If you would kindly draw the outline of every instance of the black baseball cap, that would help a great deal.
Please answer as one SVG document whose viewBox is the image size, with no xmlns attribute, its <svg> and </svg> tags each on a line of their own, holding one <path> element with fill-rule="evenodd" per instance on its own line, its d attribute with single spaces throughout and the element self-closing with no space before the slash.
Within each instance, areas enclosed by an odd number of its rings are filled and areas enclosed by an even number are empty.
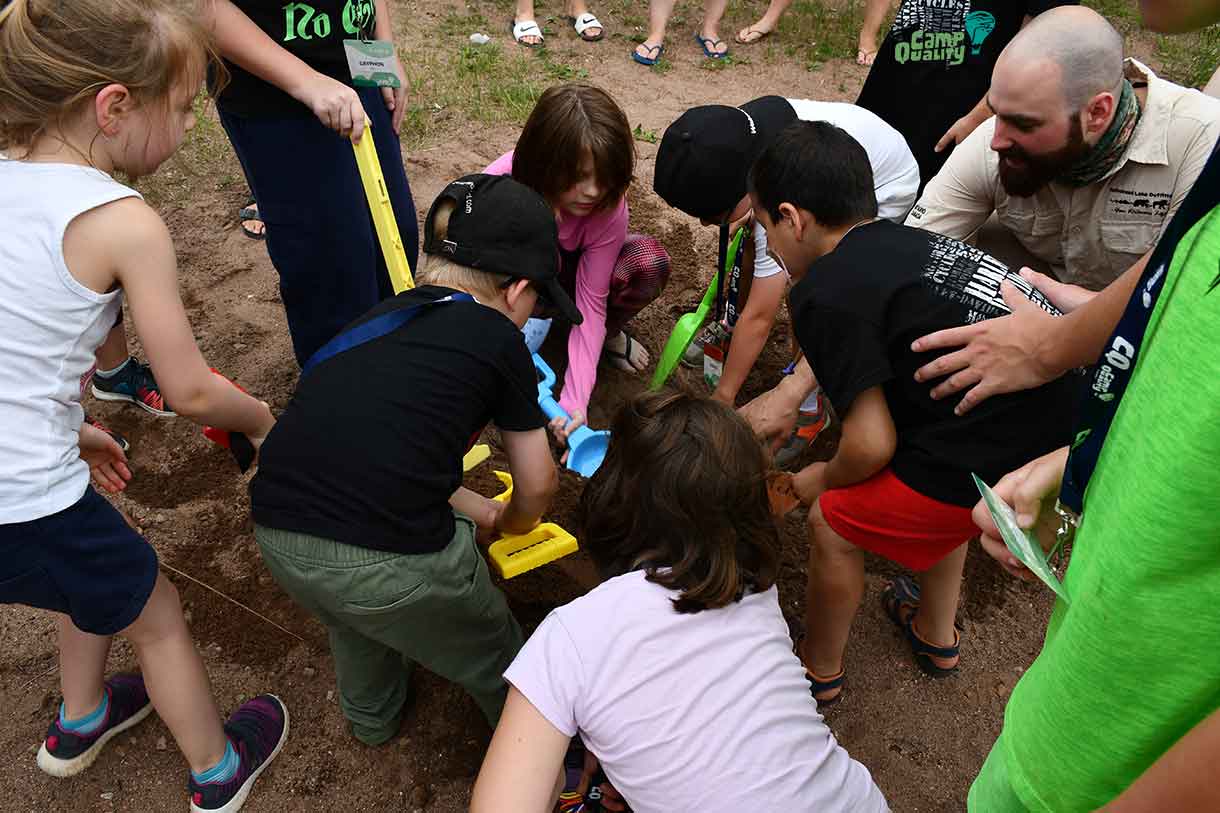
<svg viewBox="0 0 1220 813">
<path fill-rule="evenodd" d="M 692 216 L 706 220 L 714 219 L 733 209 L 746 194 L 747 175 L 754 161 L 771 140 L 798 117 L 791 104 L 780 96 L 765 96 L 736 107 L 721 105 L 702 106 L 689 109 L 667 128 L 655 160 L 654 191 L 670 205 Z"/>
<path fill-rule="evenodd" d="M 558 235 L 555 214 L 538 193 L 508 176 L 470 174 L 449 183 L 433 202 L 424 224 L 424 253 L 440 256 L 468 268 L 532 281 L 541 298 L 554 307 L 571 323 L 580 324 L 584 319 L 572 299 L 558 282 L 560 268 Z M 435 217 L 439 206 L 448 200 L 454 203 L 445 238 L 437 238 L 434 229 Z"/>
</svg>

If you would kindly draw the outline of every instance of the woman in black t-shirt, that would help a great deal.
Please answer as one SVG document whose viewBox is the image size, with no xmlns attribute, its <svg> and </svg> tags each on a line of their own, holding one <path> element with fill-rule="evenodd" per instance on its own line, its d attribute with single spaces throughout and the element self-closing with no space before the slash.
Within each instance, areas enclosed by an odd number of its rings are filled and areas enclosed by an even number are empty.
<svg viewBox="0 0 1220 813">
<path fill-rule="evenodd" d="M 905 135 L 920 167 L 921 189 L 940 170 L 955 144 L 959 143 L 992 114 L 985 99 L 998 55 L 1031 17 L 1056 6 L 1077 4 L 1077 0 L 902 0 L 888 35 L 876 53 L 872 67 L 856 104 L 877 114 Z M 892 0 L 868 0 L 865 28 L 861 33 L 861 57 L 865 57 L 868 43 L 875 40 L 875 29 Z"/>
<path fill-rule="evenodd" d="M 263 221 L 269 255 L 280 277 L 280 288 L 297 361 L 302 366 L 321 345 L 393 291 L 348 139 L 373 137 L 409 264 L 415 266 L 418 248 L 416 214 L 404 168 L 397 132 L 406 109 L 404 88 L 353 88 L 343 43 L 344 39 L 393 39 L 387 0 L 306 0 L 284 4 L 244 0 L 208 0 L 206 14 L 229 73 L 228 83 L 213 82 L 220 118 L 241 163 Z M 366 115 L 373 129 L 365 134 Z"/>
</svg>

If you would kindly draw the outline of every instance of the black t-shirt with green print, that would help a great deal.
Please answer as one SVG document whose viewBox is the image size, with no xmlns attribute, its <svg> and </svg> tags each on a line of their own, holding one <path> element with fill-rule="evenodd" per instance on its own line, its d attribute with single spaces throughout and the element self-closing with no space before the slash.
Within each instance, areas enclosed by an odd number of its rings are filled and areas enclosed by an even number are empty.
<svg viewBox="0 0 1220 813">
<path fill-rule="evenodd" d="M 231 0 L 234 4 L 274 41 L 317 71 L 351 86 L 351 79 L 343 46 L 343 39 L 372 39 L 376 15 L 375 0 Z M 306 107 L 278 88 L 244 70 L 230 61 L 225 62 L 231 78 L 218 99 L 218 105 L 227 113 L 251 117 L 273 117 L 310 113 Z"/>
<path fill-rule="evenodd" d="M 1053 7 L 1077 4 L 1077 0 L 902 0 L 891 28 L 881 45 L 856 104 L 871 110 L 904 135 L 920 166 L 921 190 L 943 165 L 951 150 L 935 153 L 934 146 L 954 122 L 973 108 L 986 94 L 999 53 L 1018 33 L 1026 15 L 1034 16 Z"/>
</svg>

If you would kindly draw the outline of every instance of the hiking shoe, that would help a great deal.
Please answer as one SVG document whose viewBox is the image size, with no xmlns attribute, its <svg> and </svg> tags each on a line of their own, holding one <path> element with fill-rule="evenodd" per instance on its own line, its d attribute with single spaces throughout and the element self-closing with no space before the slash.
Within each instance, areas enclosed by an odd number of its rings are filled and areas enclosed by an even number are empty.
<svg viewBox="0 0 1220 813">
<path fill-rule="evenodd" d="M 797 464 L 804 452 L 809 449 L 820 433 L 830 426 L 831 420 L 823 394 L 819 391 L 817 399 L 817 409 L 813 411 L 800 410 L 795 430 L 783 446 L 775 454 L 774 463 L 777 468 L 788 469 Z"/>
<path fill-rule="evenodd" d="M 708 323 L 690 343 L 684 352 L 681 361 L 682 365 L 700 370 L 703 366 L 704 346 L 709 343 L 717 343 L 724 339 L 729 333 L 719 321 L 713 321 Z"/>
<path fill-rule="evenodd" d="M 110 739 L 140 722 L 151 713 L 152 708 L 141 676 L 133 674 L 119 674 L 104 682 L 104 688 L 109 700 L 106 719 L 96 730 L 85 736 L 61 729 L 58 712 L 48 731 L 47 736 L 37 755 L 37 764 L 45 773 L 58 777 L 68 777 L 80 773 L 90 766 Z"/>
<path fill-rule="evenodd" d="M 188 789 L 191 798 L 190 813 L 236 813 L 243 805 L 255 781 L 280 751 L 288 734 L 289 722 L 287 710 L 277 696 L 264 694 L 255 697 L 238 708 L 224 725 L 225 732 L 240 760 L 236 774 L 225 783 L 198 783 L 192 775 L 188 780 Z"/>
<path fill-rule="evenodd" d="M 108 434 L 120 447 L 124 453 L 128 453 L 130 449 L 130 443 L 125 437 L 108 427 L 100 421 L 87 414 L 84 417 L 84 422 Z"/>
<path fill-rule="evenodd" d="M 91 391 L 95 398 L 108 401 L 125 401 L 135 404 L 148 412 L 160 417 L 172 417 L 176 414 L 167 405 L 148 365 L 129 357 L 116 373 L 108 377 L 103 377 L 99 374 L 93 375 Z"/>
</svg>

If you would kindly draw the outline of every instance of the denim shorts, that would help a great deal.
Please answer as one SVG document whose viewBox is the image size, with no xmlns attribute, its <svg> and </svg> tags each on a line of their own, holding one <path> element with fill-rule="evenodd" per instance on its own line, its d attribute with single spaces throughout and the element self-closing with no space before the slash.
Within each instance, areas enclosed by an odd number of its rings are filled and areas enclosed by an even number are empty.
<svg viewBox="0 0 1220 813">
<path fill-rule="evenodd" d="M 101 635 L 111 635 L 131 625 L 140 615 L 152 592 L 158 573 L 157 555 L 149 543 L 128 525 L 120 513 L 90 486 L 78 502 L 52 515 L 25 522 L 0 525 L 0 604 L 18 604 L 65 613 L 81 631 Z"/>
</svg>

